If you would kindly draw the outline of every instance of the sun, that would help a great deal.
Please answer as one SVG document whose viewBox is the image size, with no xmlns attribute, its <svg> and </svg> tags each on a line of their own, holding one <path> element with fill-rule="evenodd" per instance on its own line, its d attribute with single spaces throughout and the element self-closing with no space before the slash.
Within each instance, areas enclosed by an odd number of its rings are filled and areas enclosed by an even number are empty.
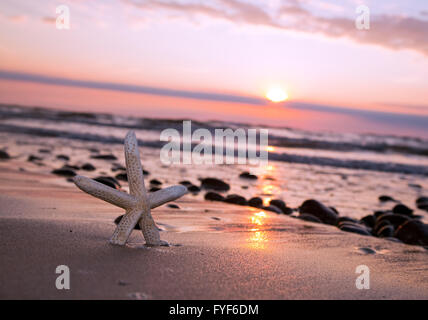
<svg viewBox="0 0 428 320">
<path fill-rule="evenodd" d="M 276 103 L 284 101 L 288 99 L 288 96 L 286 92 L 282 89 L 278 87 L 274 87 L 274 88 L 269 89 L 266 95 L 266 98 L 271 101 Z"/>
</svg>

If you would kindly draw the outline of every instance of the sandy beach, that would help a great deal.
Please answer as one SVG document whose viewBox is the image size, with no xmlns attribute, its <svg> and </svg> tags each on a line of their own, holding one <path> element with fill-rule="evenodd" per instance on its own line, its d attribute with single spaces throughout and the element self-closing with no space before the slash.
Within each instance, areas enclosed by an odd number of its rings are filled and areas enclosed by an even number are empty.
<svg viewBox="0 0 428 320">
<path fill-rule="evenodd" d="M 162 231 L 160 236 L 172 246 L 152 248 L 145 247 L 141 231 L 134 230 L 127 247 L 117 247 L 107 243 L 115 227 L 113 220 L 123 212 L 119 209 L 83 193 L 72 185 L 58 185 L 56 176 L 19 171 L 19 161 L 0 163 L 1 278 L 0 295 L 1 299 L 373 299 L 428 299 L 428 254 L 425 248 L 343 232 L 332 226 L 321 225 L 267 212 L 261 224 L 257 223 L 257 232 L 252 217 L 259 211 L 255 208 L 195 200 L 190 194 L 175 202 L 181 209 L 175 209 L 164 206 L 153 210 L 153 215 Z M 71 290 L 57 290 L 55 286 L 55 267 L 66 264 L 70 268 Z M 370 268 L 370 290 L 358 290 L 355 285 L 357 266 L 363 264 Z"/>
</svg>

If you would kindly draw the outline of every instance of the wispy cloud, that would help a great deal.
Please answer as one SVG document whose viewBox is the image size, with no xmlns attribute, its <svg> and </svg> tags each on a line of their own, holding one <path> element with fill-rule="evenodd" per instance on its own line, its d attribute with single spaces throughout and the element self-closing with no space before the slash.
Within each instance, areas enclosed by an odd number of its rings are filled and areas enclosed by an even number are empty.
<svg viewBox="0 0 428 320">
<path fill-rule="evenodd" d="M 0 71 L 0 79 L 33 82 L 43 84 L 76 87 L 117 91 L 135 93 L 155 95 L 190 99 L 227 102 L 232 103 L 238 103 L 254 105 L 266 105 L 266 100 L 250 96 L 215 93 L 198 91 L 191 91 L 135 85 L 106 82 L 88 81 L 46 76 L 42 75 L 16 72 L 6 71 Z"/>
<path fill-rule="evenodd" d="M 186 18 L 197 16 L 205 16 L 215 19 L 227 20 L 233 23 L 244 23 L 252 25 L 260 25 L 284 30 L 319 34 L 333 38 L 344 37 L 363 44 L 377 45 L 396 50 L 403 49 L 411 49 L 428 56 L 428 21 L 409 16 L 395 15 L 371 15 L 370 30 L 358 30 L 355 26 L 355 20 L 347 17 L 327 17 L 316 15 L 303 6 L 300 1 L 287 1 L 273 11 L 268 12 L 265 8 L 251 3 L 237 0 L 218 0 L 207 2 L 186 2 L 174 0 L 122 0 L 126 3 L 144 10 L 155 10 L 172 11 Z"/>
</svg>

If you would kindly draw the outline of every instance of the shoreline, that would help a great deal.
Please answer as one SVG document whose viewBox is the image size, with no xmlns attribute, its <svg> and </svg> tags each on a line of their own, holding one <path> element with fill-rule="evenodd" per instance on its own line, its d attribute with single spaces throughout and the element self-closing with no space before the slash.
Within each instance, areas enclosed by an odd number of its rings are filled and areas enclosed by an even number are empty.
<svg viewBox="0 0 428 320">
<path fill-rule="evenodd" d="M 162 229 L 161 238 L 170 242 L 171 247 L 147 248 L 140 232 L 134 231 L 127 246 L 123 248 L 109 245 L 107 241 L 114 230 L 113 220 L 123 212 L 115 207 L 90 197 L 71 186 L 58 186 L 52 176 L 18 171 L 9 163 L 0 163 L 1 210 L 0 214 L 2 241 L 0 246 L 2 275 L 0 297 L 6 299 L 266 299 L 428 299 L 427 251 L 423 248 L 343 232 L 331 226 L 316 224 L 268 212 L 259 235 L 252 231 L 251 215 L 258 210 L 254 208 L 195 200 L 189 195 L 176 202 L 181 209 L 173 209 L 163 206 L 152 211 L 155 220 Z M 55 267 L 62 264 L 69 265 L 71 273 L 71 290 L 56 290 L 55 285 Z M 355 286 L 355 268 L 362 264 L 369 266 L 371 273 L 371 289 L 358 291 Z"/>
</svg>

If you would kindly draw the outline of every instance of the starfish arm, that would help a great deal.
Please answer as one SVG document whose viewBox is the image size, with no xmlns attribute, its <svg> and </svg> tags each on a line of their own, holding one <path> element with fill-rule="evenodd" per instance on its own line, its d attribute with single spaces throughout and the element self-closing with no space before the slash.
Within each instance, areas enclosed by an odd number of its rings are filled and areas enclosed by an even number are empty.
<svg viewBox="0 0 428 320">
<path fill-rule="evenodd" d="M 148 215 L 143 215 L 143 217 L 139 220 L 139 224 L 142 230 L 142 232 L 146 241 L 146 244 L 150 246 L 159 246 L 163 244 L 165 244 L 165 242 L 160 239 L 160 236 L 159 231 L 150 213 L 150 211 Z"/>
<path fill-rule="evenodd" d="M 125 141 L 125 148 L 124 146 L 128 181 L 129 184 L 130 194 L 135 196 L 141 200 L 147 200 L 147 196 L 144 184 L 144 180 L 143 173 L 141 165 L 138 143 L 134 132 L 130 131 L 126 136 Z"/>
<path fill-rule="evenodd" d="M 135 206 L 137 202 L 136 198 L 124 192 L 119 191 L 93 180 L 86 177 L 77 175 L 72 179 L 78 188 L 87 193 L 95 197 L 110 203 L 124 209 L 127 209 Z"/>
<path fill-rule="evenodd" d="M 150 213 L 150 205 L 144 184 L 144 178 L 140 158 L 137 139 L 134 132 L 131 131 L 126 135 L 124 148 L 130 194 L 137 198 L 137 204 L 130 211 L 126 213 L 118 225 L 111 240 L 111 243 L 124 245 L 135 226 L 141 218 L 141 224 L 144 225 L 143 221 L 148 221 L 153 220 Z M 146 230 L 146 234 L 143 231 L 143 235 L 147 234 L 151 238 L 155 235 L 160 238 L 159 233 L 154 223 L 142 226 L 142 230 Z"/>
<path fill-rule="evenodd" d="M 176 200 L 182 196 L 187 193 L 187 189 L 185 186 L 181 185 L 177 185 L 175 186 L 171 186 L 160 190 L 153 193 L 149 193 L 148 195 L 150 206 L 152 209 L 162 205 L 170 201 Z"/>
<path fill-rule="evenodd" d="M 116 245 L 124 245 L 128 239 L 134 227 L 140 219 L 143 212 L 137 208 L 133 208 L 126 211 L 125 215 L 122 218 L 120 222 L 117 226 L 109 242 Z"/>
</svg>

